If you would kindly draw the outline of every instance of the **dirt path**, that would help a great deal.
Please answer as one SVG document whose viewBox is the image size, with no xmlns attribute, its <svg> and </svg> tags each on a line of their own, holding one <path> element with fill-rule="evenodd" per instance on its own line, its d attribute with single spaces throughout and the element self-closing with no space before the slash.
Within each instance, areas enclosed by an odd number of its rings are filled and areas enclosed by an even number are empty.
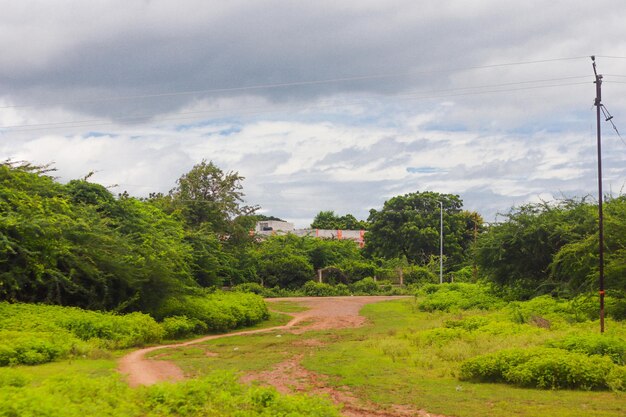
<svg viewBox="0 0 626 417">
<path fill-rule="evenodd" d="M 158 346 L 141 349 L 124 356 L 119 362 L 118 368 L 119 372 L 126 375 L 130 386 L 149 385 L 162 381 L 172 381 L 183 380 L 185 376 L 181 369 L 171 362 L 149 359 L 145 357 L 147 353 L 162 349 L 193 345 L 206 341 L 220 338 L 289 329 L 293 333 L 300 334 L 310 330 L 338 329 L 363 326 L 367 320 L 358 313 L 364 305 L 389 300 L 407 297 L 387 296 L 357 296 L 355 297 L 327 297 L 323 298 L 307 297 L 267 299 L 268 302 L 293 301 L 310 308 L 305 312 L 288 313 L 294 317 L 287 325 L 255 330 L 208 336 L 182 343 Z M 394 406 L 389 409 L 382 409 L 378 405 L 364 402 L 352 394 L 347 388 L 339 389 L 330 387 L 325 376 L 306 370 L 300 363 L 302 356 L 294 356 L 277 365 L 273 369 L 263 372 L 246 374 L 243 378 L 243 382 L 251 382 L 259 379 L 275 387 L 282 393 L 302 392 L 327 395 L 334 402 L 343 406 L 342 414 L 347 417 L 406 417 L 410 416 L 429 417 L 446 417 L 406 407 Z M 315 339 L 306 339 L 301 342 L 317 346 Z"/>
<path fill-rule="evenodd" d="M 366 304 L 401 298 L 388 296 L 358 296 L 356 297 L 304 297 L 267 299 L 268 302 L 281 301 L 292 301 L 297 302 L 310 309 L 305 312 L 289 313 L 294 317 L 287 325 L 254 330 L 207 336 L 181 343 L 156 346 L 137 350 L 121 358 L 118 364 L 118 371 L 127 376 L 127 380 L 130 386 L 149 385 L 164 381 L 175 381 L 184 379 L 184 375 L 181 369 L 171 362 L 146 359 L 146 354 L 158 350 L 192 345 L 219 338 L 267 332 L 277 330 L 293 328 L 303 321 L 307 324 L 292 330 L 298 334 L 310 330 L 357 327 L 365 324 L 365 318 L 358 314 L 361 308 Z"/>
</svg>

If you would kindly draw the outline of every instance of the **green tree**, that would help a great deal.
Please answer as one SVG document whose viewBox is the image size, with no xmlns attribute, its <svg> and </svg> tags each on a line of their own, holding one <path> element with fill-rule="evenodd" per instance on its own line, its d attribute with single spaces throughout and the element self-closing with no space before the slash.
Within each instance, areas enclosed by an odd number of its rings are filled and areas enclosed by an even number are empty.
<svg viewBox="0 0 626 417">
<path fill-rule="evenodd" d="M 466 261 L 467 254 L 465 249 L 470 245 L 472 235 L 468 230 L 469 225 L 462 211 L 462 201 L 457 195 L 443 194 L 432 192 L 416 192 L 400 196 L 396 196 L 385 202 L 381 210 L 371 210 L 368 220 L 370 227 L 366 236 L 366 250 L 369 255 L 388 259 L 404 257 L 411 263 L 424 265 L 429 262 L 431 255 L 439 256 L 440 227 L 440 201 L 443 205 L 444 253 L 447 268 L 453 268 Z"/>
<path fill-rule="evenodd" d="M 351 214 L 347 214 L 343 216 L 339 216 L 335 215 L 334 211 L 320 211 L 315 217 L 310 227 L 314 229 L 341 230 L 364 230 L 368 228 L 367 222 L 358 220 Z"/>
<path fill-rule="evenodd" d="M 241 205 L 244 196 L 241 183 L 244 178 L 236 172 L 224 172 L 212 162 L 207 163 L 205 159 L 201 163 L 197 164 L 187 173 L 181 176 L 177 181 L 177 186 L 168 193 L 171 198 L 173 207 L 181 211 L 189 227 L 197 228 L 204 224 L 210 224 L 213 230 L 219 233 L 227 233 L 230 229 L 230 221 L 239 215 L 252 214 L 257 208 Z"/>
<path fill-rule="evenodd" d="M 480 236 L 477 249 L 477 260 L 482 272 L 496 284 L 510 288 L 521 298 L 543 293 L 579 291 L 581 285 L 590 271 L 582 266 L 592 264 L 593 252 L 587 241 L 597 228 L 597 218 L 594 213 L 594 207 L 583 200 L 565 200 L 554 204 L 548 203 L 530 204 L 511 210 L 505 217 L 506 221 L 489 227 L 486 232 Z"/>
</svg>

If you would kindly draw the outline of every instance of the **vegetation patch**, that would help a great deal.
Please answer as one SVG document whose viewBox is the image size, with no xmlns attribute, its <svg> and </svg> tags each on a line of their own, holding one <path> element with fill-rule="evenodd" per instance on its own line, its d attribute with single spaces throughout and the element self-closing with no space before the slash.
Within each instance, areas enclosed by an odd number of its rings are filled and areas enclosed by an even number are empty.
<svg viewBox="0 0 626 417">
<path fill-rule="evenodd" d="M 0 370 L 0 417 L 36 415 L 40 416 L 81 417 L 85 415 L 139 417 L 148 416 L 152 417 L 171 416 L 198 417 L 210 415 L 246 417 L 251 416 L 292 416 L 333 417 L 341 414 L 327 399 L 315 398 L 304 395 L 282 395 L 272 388 L 240 385 L 233 374 L 220 372 L 206 377 L 177 384 L 161 384 L 136 390 L 131 389 L 116 376 L 93 378 L 82 376 L 55 376 L 35 385 L 7 370 Z"/>
<path fill-rule="evenodd" d="M 565 351 L 561 349 L 547 348 L 534 348 L 530 349 L 510 349 L 487 355 L 479 356 L 464 362 L 461 366 L 460 379 L 484 382 L 503 382 L 525 387 L 548 389 L 582 389 L 586 390 L 601 389 L 623 389 L 626 385 L 626 380 L 621 379 L 624 374 L 624 370 L 616 367 L 610 358 L 598 356 L 593 357 L 582 353 Z"/>
<path fill-rule="evenodd" d="M 489 287 L 477 284 L 461 283 L 446 283 L 437 285 L 433 284 L 426 285 L 417 291 L 417 296 L 425 297 L 419 304 L 419 308 L 424 311 L 443 311 L 447 312 L 457 310 L 480 309 L 485 310 L 494 309 L 503 305 L 503 301 L 494 294 L 492 292 Z"/>
</svg>

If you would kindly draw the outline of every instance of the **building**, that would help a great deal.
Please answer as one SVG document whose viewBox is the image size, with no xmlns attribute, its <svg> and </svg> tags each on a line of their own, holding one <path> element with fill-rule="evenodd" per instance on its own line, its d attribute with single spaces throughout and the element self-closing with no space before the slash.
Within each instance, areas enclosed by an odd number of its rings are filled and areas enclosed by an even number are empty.
<svg viewBox="0 0 626 417">
<path fill-rule="evenodd" d="M 359 244 L 360 248 L 364 246 L 365 230 L 341 230 L 319 229 L 295 229 L 293 223 L 281 221 L 261 221 L 256 224 L 255 230 L 251 234 L 262 236 L 281 235 L 292 234 L 301 237 L 310 237 L 326 239 L 351 240 Z"/>
</svg>

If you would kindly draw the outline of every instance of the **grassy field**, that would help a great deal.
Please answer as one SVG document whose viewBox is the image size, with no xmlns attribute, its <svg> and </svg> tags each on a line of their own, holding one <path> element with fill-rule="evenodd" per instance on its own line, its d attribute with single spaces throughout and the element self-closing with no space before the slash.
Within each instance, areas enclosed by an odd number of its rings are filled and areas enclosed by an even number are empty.
<svg viewBox="0 0 626 417">
<path fill-rule="evenodd" d="M 102 350 L 100 359 L 90 355 L 72 357 L 34 366 L 17 365 L 9 367 L 0 367 L 0 417 L 32 416 L 77 417 L 93 416 L 104 417 L 164 417 L 247 416 L 339 417 L 338 409 L 327 400 L 304 395 L 282 395 L 272 388 L 244 385 L 239 383 L 236 375 L 228 370 L 210 369 L 202 377 L 176 384 L 164 383 L 133 389 L 126 384 L 116 370 L 117 360 L 126 350 Z M 272 311 L 269 321 L 239 330 L 247 330 L 284 325 L 289 321 L 290 315 Z M 190 347 L 188 353 L 196 352 L 196 347 Z"/>
<path fill-rule="evenodd" d="M 236 383 L 236 379 L 248 372 L 266 371 L 291 358 L 297 357 L 308 370 L 325 375 L 326 384 L 347 389 L 360 398 L 386 407 L 393 404 L 404 405 L 434 413 L 460 417 L 503 416 L 626 416 L 626 392 L 619 390 L 598 390 L 536 389 L 500 383 L 480 383 L 460 379 L 462 366 L 469 360 L 512 348 L 533 349 L 554 346 L 572 336 L 598 334 L 598 321 L 589 321 L 567 305 L 540 299 L 524 304 L 497 304 L 496 308 L 488 309 L 490 301 L 479 306 L 483 309 L 433 308 L 435 297 L 428 304 L 422 297 L 367 305 L 361 312 L 370 321 L 366 326 L 354 329 L 311 331 L 300 334 L 282 330 L 213 340 L 197 345 L 154 352 L 155 358 L 175 361 L 187 374 L 199 378 L 184 384 L 160 384 L 154 388 L 129 389 L 115 372 L 116 360 L 124 351 L 101 351 L 101 357 L 79 356 L 35 366 L 17 366 L 0 368 L 0 416 L 33 415 L 84 416 L 97 409 L 99 415 L 121 416 L 228 415 L 276 415 L 278 409 L 292 410 L 294 415 L 337 415 L 327 401 L 302 397 L 285 397 L 259 387 L 243 387 Z M 271 319 L 253 328 L 281 326 L 289 321 L 288 312 L 302 311 L 303 307 L 296 302 L 271 303 Z M 626 326 L 620 322 L 607 321 L 607 340 L 626 344 Z M 198 390 L 209 393 L 201 400 L 195 400 Z M 190 405 L 183 413 L 176 408 L 182 403 Z M 626 352 L 617 351 L 617 359 L 624 359 Z M 59 403 L 64 411 L 59 414 Z"/>
<path fill-rule="evenodd" d="M 197 346 L 174 350 L 163 358 L 173 360 L 187 372 L 197 376 L 209 374 L 217 369 L 243 372 L 269 370 L 278 363 L 297 355 L 303 357 L 302 364 L 309 370 L 329 376 L 328 383 L 348 388 L 361 398 L 383 405 L 400 404 L 452 416 L 622 416 L 626 415 L 626 396 L 625 392 L 522 388 L 501 383 L 481 383 L 462 381 L 458 378 L 462 362 L 477 356 L 514 347 L 531 348 L 559 340 L 568 335 L 597 332 L 597 322 L 570 322 L 548 315 L 549 319 L 534 319 L 526 323 L 514 323 L 509 308 L 500 308 L 493 311 L 473 310 L 447 312 L 439 311 L 421 311 L 414 299 L 367 305 L 362 312 L 371 322 L 364 328 L 309 332 L 299 335 L 276 331 L 269 333 L 214 340 Z M 622 324 L 611 322 L 608 326 L 609 336 L 624 338 L 626 330 Z M 472 330 L 459 329 L 458 323 Z"/>
</svg>

